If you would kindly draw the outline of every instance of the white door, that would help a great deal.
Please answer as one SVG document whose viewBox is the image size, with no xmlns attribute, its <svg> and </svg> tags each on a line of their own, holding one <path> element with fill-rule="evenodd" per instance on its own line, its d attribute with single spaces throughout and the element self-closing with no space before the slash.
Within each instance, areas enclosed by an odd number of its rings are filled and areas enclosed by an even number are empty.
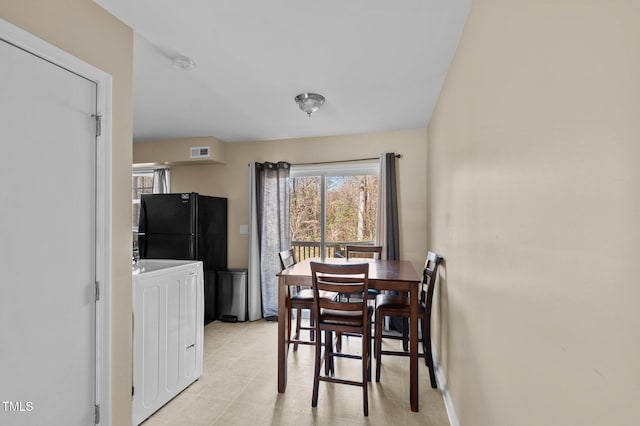
<svg viewBox="0 0 640 426">
<path fill-rule="evenodd" d="M 96 133 L 95 129 L 96 87 L 95 83 L 14 46 L 0 39 L 0 425 L 94 425 L 94 406 L 96 398 L 95 336 L 96 188 Z"/>
</svg>

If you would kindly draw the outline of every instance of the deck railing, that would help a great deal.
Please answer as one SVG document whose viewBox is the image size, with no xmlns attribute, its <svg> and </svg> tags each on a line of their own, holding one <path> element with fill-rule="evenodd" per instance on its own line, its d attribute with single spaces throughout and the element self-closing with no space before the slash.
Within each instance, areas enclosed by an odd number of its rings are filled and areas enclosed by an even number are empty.
<svg viewBox="0 0 640 426">
<path fill-rule="evenodd" d="M 292 244 L 296 260 L 299 261 L 313 257 L 322 257 L 321 250 L 321 246 L 320 242 L 298 241 L 293 241 Z M 325 257 L 346 257 L 346 245 L 372 245 L 375 243 L 371 241 L 359 241 L 357 242 L 326 242 L 325 244 L 326 248 Z"/>
</svg>

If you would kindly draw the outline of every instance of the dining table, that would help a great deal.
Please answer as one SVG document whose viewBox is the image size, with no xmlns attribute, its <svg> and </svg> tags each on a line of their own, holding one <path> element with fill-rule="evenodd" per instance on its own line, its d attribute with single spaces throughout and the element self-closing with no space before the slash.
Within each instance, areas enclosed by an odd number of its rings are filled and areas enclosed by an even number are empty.
<svg viewBox="0 0 640 426">
<path fill-rule="evenodd" d="M 409 320 L 410 328 L 409 336 L 410 390 L 409 394 L 411 410 L 415 412 L 419 412 L 418 385 L 418 307 L 420 277 L 410 262 L 405 260 L 385 260 L 358 258 L 352 258 L 348 260 L 344 258 L 308 258 L 285 269 L 277 274 L 278 280 L 278 393 L 284 393 L 287 385 L 287 362 L 290 332 L 288 319 L 291 314 L 288 299 L 289 295 L 288 286 L 299 286 L 312 287 L 311 262 L 318 262 L 335 264 L 364 263 L 369 263 L 369 288 L 380 290 L 398 291 L 408 293 L 410 302 L 410 316 Z"/>
</svg>

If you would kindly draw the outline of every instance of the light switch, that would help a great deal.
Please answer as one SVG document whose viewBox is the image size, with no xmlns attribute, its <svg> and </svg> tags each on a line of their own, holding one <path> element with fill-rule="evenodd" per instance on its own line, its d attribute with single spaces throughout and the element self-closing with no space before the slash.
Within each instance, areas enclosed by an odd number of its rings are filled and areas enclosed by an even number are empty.
<svg viewBox="0 0 640 426">
<path fill-rule="evenodd" d="M 248 234 L 248 225 L 240 225 L 239 230 L 240 234 Z"/>
</svg>

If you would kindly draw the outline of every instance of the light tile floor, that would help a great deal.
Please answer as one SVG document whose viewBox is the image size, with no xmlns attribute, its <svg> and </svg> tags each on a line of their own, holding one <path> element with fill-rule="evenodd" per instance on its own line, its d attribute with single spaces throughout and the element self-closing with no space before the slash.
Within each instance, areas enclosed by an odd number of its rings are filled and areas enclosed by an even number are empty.
<svg viewBox="0 0 640 426">
<path fill-rule="evenodd" d="M 373 380 L 369 385 L 369 416 L 364 418 L 362 408 L 362 389 L 358 387 L 320 382 L 318 407 L 311 408 L 314 346 L 301 345 L 296 353 L 291 346 L 289 357 L 288 384 L 285 394 L 277 393 L 277 323 L 262 321 L 235 323 L 212 322 L 205 327 L 204 370 L 200 379 L 194 383 L 144 422 L 143 426 L 280 425 L 409 425 L 450 426 L 440 390 L 430 388 L 427 368 L 420 359 L 420 413 L 410 411 L 408 378 L 409 362 L 407 357 L 383 356 L 381 380 L 378 384 Z M 356 379 L 359 375 L 359 360 L 338 359 L 335 372 Z M 358 352 L 361 345 L 358 338 L 346 338 L 343 347 Z M 386 341 L 385 347 L 400 347 L 400 341 Z M 375 378 L 375 361 L 372 371 Z"/>
</svg>

